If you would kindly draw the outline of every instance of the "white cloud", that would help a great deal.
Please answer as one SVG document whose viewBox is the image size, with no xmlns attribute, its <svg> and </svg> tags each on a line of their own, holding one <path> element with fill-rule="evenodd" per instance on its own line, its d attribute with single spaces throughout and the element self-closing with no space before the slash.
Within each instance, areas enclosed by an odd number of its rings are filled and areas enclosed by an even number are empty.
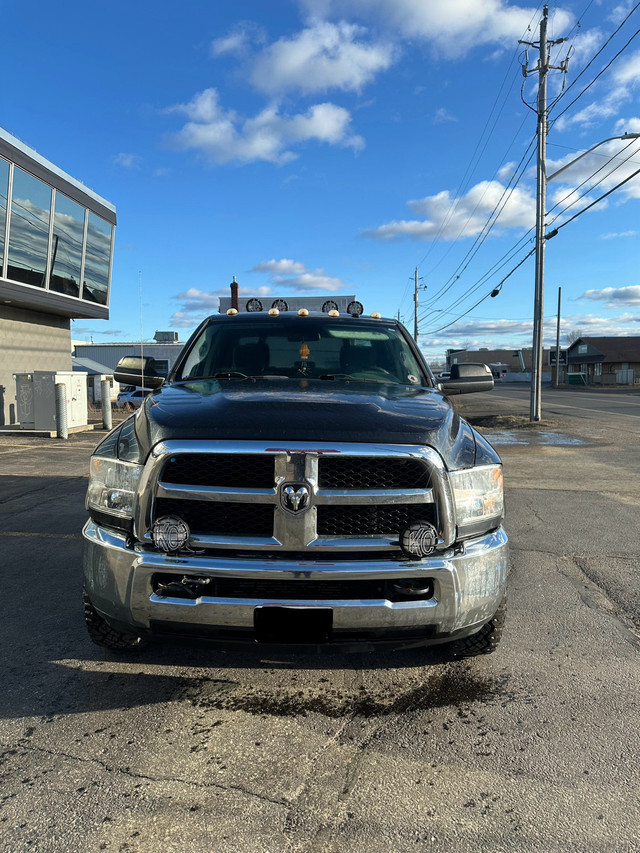
<svg viewBox="0 0 640 853">
<path fill-rule="evenodd" d="M 198 325 L 204 318 L 219 311 L 219 296 L 230 296 L 230 291 L 228 287 L 224 287 L 208 292 L 192 288 L 171 297 L 180 303 L 178 310 L 171 315 L 170 324 L 176 328 L 192 328 Z M 243 289 L 242 297 L 259 296 L 268 296 L 271 292 L 271 287 L 263 286 L 249 292 Z"/>
<path fill-rule="evenodd" d="M 307 28 L 290 38 L 281 38 L 265 50 L 255 63 L 251 77 L 255 89 L 274 95 L 290 90 L 298 90 L 304 93 L 324 91 L 335 88 L 345 91 L 360 91 L 377 73 L 390 67 L 395 52 L 390 44 L 367 44 L 355 41 L 367 32 L 362 28 L 342 21 L 336 24 L 316 20 Z"/>
<path fill-rule="evenodd" d="M 243 118 L 233 111 L 224 111 L 220 105 L 216 89 L 208 89 L 196 95 L 190 102 L 169 107 L 168 112 L 185 114 L 189 120 L 180 131 L 172 135 L 171 140 L 177 148 L 198 150 L 211 161 L 220 164 L 236 160 L 243 163 L 261 161 L 282 164 L 298 157 L 290 148 L 312 141 L 353 148 L 359 151 L 364 145 L 364 140 L 350 131 L 351 116 L 347 110 L 330 103 L 317 104 L 309 108 L 306 113 L 289 116 L 280 115 L 278 105 L 270 105 L 253 118 Z"/>
<path fill-rule="evenodd" d="M 629 231 L 617 232 L 612 232 L 600 235 L 600 239 L 607 240 L 613 239 L 630 237 L 637 236 L 639 232 L 635 230 L 627 230 Z"/>
<path fill-rule="evenodd" d="M 438 124 L 452 122 L 457 122 L 458 120 L 455 116 L 450 113 L 446 108 L 442 107 L 442 108 L 437 109 L 434 115 L 433 123 Z"/>
<path fill-rule="evenodd" d="M 243 56 L 247 54 L 253 44 L 265 42 L 265 36 L 263 30 L 253 22 L 247 21 L 241 22 L 236 26 L 225 36 L 216 39 L 212 41 L 210 49 L 211 56 L 215 58 L 232 55 L 237 56 Z"/>
<path fill-rule="evenodd" d="M 283 284 L 297 292 L 304 292 L 323 291 L 336 292 L 347 286 L 342 279 L 330 277 L 325 275 L 322 270 L 317 270 L 313 272 L 306 272 L 300 275 L 292 277 L 278 276 L 274 277 L 274 282 L 278 284 Z"/>
<path fill-rule="evenodd" d="M 282 275 L 296 275 L 304 273 L 306 270 L 305 264 L 284 258 L 278 261 L 274 259 L 256 264 L 251 270 L 253 272 L 264 272 Z"/>
<path fill-rule="evenodd" d="M 535 199 L 530 193 L 517 187 L 507 191 L 505 198 L 501 200 L 506 187 L 498 181 L 483 181 L 471 188 L 465 196 L 455 199 L 446 190 L 423 199 L 408 202 L 408 206 L 416 213 L 424 215 L 425 219 L 395 221 L 363 232 L 363 236 L 381 240 L 390 240 L 405 237 L 417 239 L 434 239 L 453 240 L 463 237 L 473 237 L 481 233 L 496 205 L 502 209 L 497 220 L 497 228 L 529 228 L 535 223 Z"/>
<path fill-rule="evenodd" d="M 601 289 L 591 289 L 584 292 L 580 298 L 600 302 L 605 302 L 607 308 L 635 307 L 640 305 L 640 286 L 628 286 L 619 288 L 609 287 Z"/>
<path fill-rule="evenodd" d="M 114 164 L 128 169 L 133 168 L 138 168 L 141 162 L 141 158 L 137 155 L 133 153 L 127 153 L 121 152 L 114 157 L 113 160 Z"/>
<path fill-rule="evenodd" d="M 503 0 L 449 0 L 445 3 L 434 0 L 299 0 L 303 8 L 312 16 L 327 18 L 331 16 L 343 18 L 349 13 L 363 21 L 412 40 L 421 39 L 427 41 L 439 52 L 450 57 L 462 56 L 475 46 L 497 44 L 512 49 L 516 40 L 523 37 L 530 24 L 534 29 L 540 17 L 535 8 L 513 5 Z M 569 12 L 556 8 L 551 18 L 551 31 L 560 33 L 569 28 L 572 18 Z"/>
<path fill-rule="evenodd" d="M 96 338 L 105 337 L 121 337 L 126 334 L 124 331 L 117 329 L 95 329 L 90 327 L 86 327 L 74 325 L 72 329 L 73 336 L 96 337 Z"/>
<path fill-rule="evenodd" d="M 349 286 L 342 279 L 326 275 L 323 269 L 309 270 L 303 263 L 288 259 L 282 259 L 278 261 L 274 259 L 258 263 L 252 268 L 251 272 L 264 272 L 269 274 L 272 282 L 280 288 L 285 287 L 299 293 L 321 291 L 336 292 Z"/>
</svg>

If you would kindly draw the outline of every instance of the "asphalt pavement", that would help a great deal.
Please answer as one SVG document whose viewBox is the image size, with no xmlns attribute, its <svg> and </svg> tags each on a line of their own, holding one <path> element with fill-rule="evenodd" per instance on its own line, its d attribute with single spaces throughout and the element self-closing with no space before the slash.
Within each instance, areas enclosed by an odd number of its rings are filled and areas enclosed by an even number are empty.
<svg viewBox="0 0 640 853">
<path fill-rule="evenodd" d="M 102 433 L 76 433 L 68 441 L 0 435 L 0 549 L 2 572 L 0 672 L 0 849 L 3 853 L 87 851 L 240 851 L 373 853 L 499 851 L 638 851 L 640 735 L 639 691 L 640 446 L 628 415 L 568 416 L 560 412 L 534 428 L 524 424 L 522 402 L 502 391 L 458 398 L 460 411 L 478 422 L 503 456 L 511 553 L 509 612 L 503 642 L 494 655 L 466 662 L 430 665 L 421 652 L 381 656 L 294 657 L 220 652 L 189 646 L 149 648 L 128 659 L 109 655 L 90 643 L 84 628 L 81 604 L 81 539 L 88 458 Z"/>
</svg>

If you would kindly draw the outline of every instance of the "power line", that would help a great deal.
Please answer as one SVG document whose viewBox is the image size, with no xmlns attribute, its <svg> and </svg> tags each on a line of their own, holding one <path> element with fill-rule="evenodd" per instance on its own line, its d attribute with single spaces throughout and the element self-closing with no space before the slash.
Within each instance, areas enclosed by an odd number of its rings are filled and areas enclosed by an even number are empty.
<svg viewBox="0 0 640 853">
<path fill-rule="evenodd" d="M 448 306 L 449 311 L 459 305 L 473 293 L 475 292 L 501 269 L 509 263 L 522 247 L 521 244 L 525 242 L 534 228 L 532 227 L 518 240 L 516 244 L 509 249 L 491 268 L 480 277 L 475 284 Z M 421 320 L 425 318 L 428 312 L 427 308 Z M 448 309 L 438 309 L 444 312 Z"/>
<path fill-rule="evenodd" d="M 639 174 L 640 174 L 640 168 L 639 168 L 601 196 L 579 211 L 552 231 L 545 235 L 545 239 L 550 239 L 555 236 L 556 236 L 559 231 L 571 222 L 594 206 Z"/>
<path fill-rule="evenodd" d="M 566 97 L 567 94 L 580 78 L 610 43 L 624 25 L 636 11 L 640 6 L 640 1 L 629 12 L 618 27 L 611 35 L 572 82 L 564 91 L 561 96 L 555 103 L 559 102 L 561 98 Z M 598 80 L 636 37 L 640 34 L 640 30 L 637 30 L 625 44 L 593 79 L 581 91 L 553 120 L 555 122 L 570 109 L 571 106 L 590 89 L 593 84 Z"/>
<path fill-rule="evenodd" d="M 523 166 L 523 162 L 535 141 L 534 136 L 508 182 L 482 229 L 476 238 L 473 244 L 452 275 L 438 292 L 433 297 L 428 305 L 434 305 L 439 298 L 451 289 L 464 273 L 495 225 L 511 194 L 515 190 L 531 160 L 533 152 Z M 521 175 L 516 176 L 522 166 Z M 513 186 L 510 185 L 514 181 Z"/>
<path fill-rule="evenodd" d="M 476 308 L 481 303 L 492 295 L 497 295 L 494 291 L 501 289 L 502 286 L 508 279 L 527 259 L 533 255 L 535 251 L 535 246 L 528 254 L 524 256 L 518 264 L 500 281 L 498 285 L 485 295 L 466 311 L 454 320 L 441 327 L 424 332 L 421 334 L 433 334 L 448 328 L 453 325 Z"/>
<path fill-rule="evenodd" d="M 513 65 L 519 52 L 517 48 L 514 52 L 502 82 L 475 149 L 456 192 L 456 201 L 441 224 L 439 230 L 426 253 L 416 266 L 421 266 L 432 251 L 439 239 L 446 225 L 457 208 L 460 202 L 463 193 L 466 189 L 471 176 L 486 148 L 505 105 L 509 92 L 505 93 L 503 102 L 487 137 L 480 153 L 476 158 L 477 153 L 503 90 L 508 79 Z M 539 2 L 523 35 L 531 31 L 531 26 L 534 20 L 539 13 L 542 2 Z M 501 166 L 516 139 L 515 135 L 501 162 Z M 407 294 L 407 287 L 401 296 L 400 308 Z M 494 175 L 498 173 L 499 166 Z"/>
<path fill-rule="evenodd" d="M 546 226 L 552 225 L 561 216 L 594 189 L 601 184 L 619 168 L 631 159 L 638 151 L 633 151 L 619 163 L 618 163 L 595 183 L 591 184 L 591 182 L 595 176 L 609 165 L 619 158 L 619 155 L 612 156 L 590 176 L 584 180 L 561 199 L 552 207 L 547 211 L 547 215 L 569 198 L 578 190 L 589 183 L 589 188 L 564 209 L 557 213 L 555 217 Z M 633 139 L 624 146 L 623 151 L 630 147 L 637 140 Z"/>
</svg>

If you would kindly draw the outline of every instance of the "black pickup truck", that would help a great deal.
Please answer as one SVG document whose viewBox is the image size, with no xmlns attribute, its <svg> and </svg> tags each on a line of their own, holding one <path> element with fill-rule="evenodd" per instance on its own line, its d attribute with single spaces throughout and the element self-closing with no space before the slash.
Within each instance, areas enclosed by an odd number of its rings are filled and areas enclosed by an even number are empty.
<svg viewBox="0 0 640 853">
<path fill-rule="evenodd" d="M 438 383 L 406 329 L 394 320 L 337 313 L 271 312 L 217 314 L 205 320 L 192 335 L 167 379 L 156 376 L 152 359 L 123 359 L 115 373 L 118 381 L 155 389 L 131 416 L 107 435 L 91 457 L 84 542 L 85 617 L 91 639 L 111 649 L 128 650 L 154 639 L 202 638 L 224 644 L 271 644 L 292 649 L 364 650 L 442 645 L 452 657 L 491 653 L 499 640 L 504 617 L 509 545 L 503 527 L 502 463 L 492 446 L 455 412 L 451 395 L 491 389 L 494 381 L 486 365 L 454 365 L 447 381 Z"/>
</svg>

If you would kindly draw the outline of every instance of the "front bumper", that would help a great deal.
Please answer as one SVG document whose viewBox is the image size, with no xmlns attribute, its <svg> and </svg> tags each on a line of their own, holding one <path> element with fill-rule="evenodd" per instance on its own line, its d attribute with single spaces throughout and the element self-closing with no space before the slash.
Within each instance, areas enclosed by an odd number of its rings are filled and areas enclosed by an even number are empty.
<svg viewBox="0 0 640 853">
<path fill-rule="evenodd" d="M 331 630 L 326 644 L 364 646 L 388 641 L 398 646 L 429 645 L 474 633 L 493 617 L 505 595 L 508 567 L 508 539 L 502 527 L 486 535 L 465 542 L 463 546 L 420 560 L 379 560 L 355 561 L 272 560 L 260 557 L 167 556 L 146 545 L 127 545 L 127 536 L 88 521 L 84 529 L 84 570 L 86 591 L 94 607 L 113 627 L 145 637 L 186 636 L 229 642 L 256 642 L 256 614 L 272 607 L 331 611 Z M 414 601 L 391 601 L 384 599 L 312 599 L 292 597 L 291 586 L 297 581 L 383 580 L 400 577 L 432 581 L 433 595 Z M 193 600 L 154 593 L 153 578 L 158 575 L 174 575 L 178 583 L 183 577 L 251 579 L 287 582 L 287 596 L 275 598 L 226 598 L 201 596 Z M 300 641 L 292 636 L 292 645 Z"/>
</svg>

